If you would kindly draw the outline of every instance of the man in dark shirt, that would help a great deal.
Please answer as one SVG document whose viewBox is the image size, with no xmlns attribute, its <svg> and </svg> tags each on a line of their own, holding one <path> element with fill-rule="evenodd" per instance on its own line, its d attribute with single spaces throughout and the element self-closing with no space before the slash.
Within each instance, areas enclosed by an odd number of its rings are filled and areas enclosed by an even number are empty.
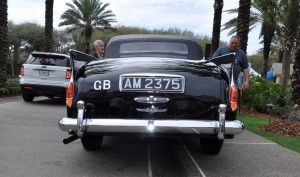
<svg viewBox="0 0 300 177">
<path fill-rule="evenodd" d="M 95 52 L 93 56 L 99 59 L 103 59 L 104 55 L 104 42 L 101 40 L 97 40 L 94 42 Z"/>
<path fill-rule="evenodd" d="M 242 85 L 238 85 L 238 77 L 239 73 L 235 73 L 234 78 L 234 82 L 237 87 L 242 90 L 247 89 L 248 89 L 249 85 L 249 73 L 247 56 L 246 56 L 245 52 L 240 49 L 239 48 L 240 42 L 239 44 L 240 38 L 237 36 L 235 35 L 230 38 L 230 41 L 228 46 L 226 46 L 222 47 L 215 51 L 214 55 L 213 53 L 213 58 L 216 57 L 234 52 L 236 53 L 236 59 L 235 64 L 237 64 L 237 65 L 244 74 L 244 78 L 241 84 Z"/>
</svg>

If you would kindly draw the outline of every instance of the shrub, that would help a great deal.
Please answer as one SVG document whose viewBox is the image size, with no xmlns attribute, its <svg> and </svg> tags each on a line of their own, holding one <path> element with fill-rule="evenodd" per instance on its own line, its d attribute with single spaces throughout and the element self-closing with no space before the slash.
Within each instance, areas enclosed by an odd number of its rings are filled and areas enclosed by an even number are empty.
<svg viewBox="0 0 300 177">
<path fill-rule="evenodd" d="M 243 92 L 242 95 L 242 106 L 259 112 L 265 113 L 269 113 L 269 111 L 266 105 L 269 103 L 271 103 L 275 105 L 274 109 L 271 111 L 274 113 L 278 113 L 282 115 L 286 113 L 283 113 L 286 111 L 289 106 L 291 97 L 290 90 L 289 88 L 285 93 L 281 93 L 281 88 L 280 84 L 272 83 L 263 78 L 259 77 L 251 77 L 250 80 L 249 85 L 249 89 Z"/>
<path fill-rule="evenodd" d="M 0 88 L 0 97 L 15 95 L 19 95 L 21 92 L 20 86 L 19 84 L 19 80 L 16 78 L 9 78 L 11 79 L 7 79 L 6 86 L 4 88 Z"/>
<path fill-rule="evenodd" d="M 17 78 L 10 78 L 9 80 L 8 78 L 6 83 L 7 87 L 19 87 L 19 79 Z"/>
</svg>

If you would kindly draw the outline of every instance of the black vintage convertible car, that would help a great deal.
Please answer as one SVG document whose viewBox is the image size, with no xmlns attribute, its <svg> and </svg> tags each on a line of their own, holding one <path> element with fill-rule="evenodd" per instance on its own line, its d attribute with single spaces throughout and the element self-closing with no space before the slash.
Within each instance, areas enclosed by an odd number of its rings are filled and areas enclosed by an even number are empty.
<svg viewBox="0 0 300 177">
<path fill-rule="evenodd" d="M 72 75 L 66 93 L 67 117 L 62 118 L 58 123 L 61 130 L 68 132 L 71 136 L 63 141 L 66 145 L 80 137 L 83 147 L 87 150 L 95 150 L 101 147 L 103 136 L 110 135 L 141 135 L 158 136 L 185 135 L 199 138 L 202 151 L 212 154 L 217 154 L 222 147 L 224 139 L 233 138 L 235 134 L 241 133 L 244 127 L 242 123 L 236 119 L 236 112 L 238 97 L 237 90 L 232 81 L 231 71 L 220 65 L 226 63 L 232 63 L 231 69 L 233 70 L 235 54 L 230 54 L 209 60 L 204 60 L 202 50 L 197 41 L 189 37 L 166 35 L 125 35 L 113 37 L 107 45 L 104 60 L 97 61 L 95 57 L 71 49 L 70 54 L 72 69 Z"/>
</svg>

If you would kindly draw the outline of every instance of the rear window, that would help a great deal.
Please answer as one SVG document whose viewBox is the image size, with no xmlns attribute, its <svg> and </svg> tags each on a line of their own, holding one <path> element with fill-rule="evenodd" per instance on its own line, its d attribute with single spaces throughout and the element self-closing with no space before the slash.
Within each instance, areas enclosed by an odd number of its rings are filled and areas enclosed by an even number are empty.
<svg viewBox="0 0 300 177">
<path fill-rule="evenodd" d="M 30 55 L 26 62 L 26 64 L 30 64 L 43 65 L 56 66 L 69 67 L 70 65 L 69 59 L 68 57 L 58 56 L 45 57 L 41 56 L 36 56 Z"/>
<path fill-rule="evenodd" d="M 143 55 L 147 56 L 151 56 L 151 54 L 154 56 L 158 54 L 163 55 L 186 56 L 188 53 L 188 47 L 187 45 L 182 43 L 162 42 L 136 42 L 134 43 L 124 43 L 120 45 L 120 56 L 124 56 L 132 54 L 138 56 L 143 56 Z"/>
</svg>

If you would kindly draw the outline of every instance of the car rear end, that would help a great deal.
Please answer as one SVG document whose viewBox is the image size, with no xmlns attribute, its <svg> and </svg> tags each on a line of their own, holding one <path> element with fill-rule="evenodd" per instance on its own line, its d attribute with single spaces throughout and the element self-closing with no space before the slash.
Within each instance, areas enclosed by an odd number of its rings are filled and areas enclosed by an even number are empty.
<svg viewBox="0 0 300 177">
<path fill-rule="evenodd" d="M 81 131 L 87 134 L 113 134 L 136 133 L 143 134 L 147 133 L 156 134 L 181 134 L 225 138 L 224 129 L 226 125 L 226 134 L 233 135 L 241 132 L 243 128 L 242 124 L 234 118 L 226 117 L 227 113 L 232 112 L 228 90 L 229 81 L 224 71 L 219 67 L 207 61 L 197 61 L 166 58 L 123 58 L 121 59 L 112 59 L 88 64 L 79 70 L 77 77 L 79 79 L 72 83 L 72 87 L 68 90 L 72 92 L 66 100 L 72 100 L 68 103 L 68 117 L 62 119 L 59 124 L 61 129 L 65 131 L 71 130 L 76 131 Z M 141 65 L 139 67 L 135 66 L 137 62 Z"/>
<path fill-rule="evenodd" d="M 202 60 L 202 49 L 196 41 L 187 37 L 156 35 L 128 35 L 112 38 L 106 47 L 106 58 L 101 61 L 93 61 L 92 57 L 76 51 L 70 51 L 73 73 L 66 91 L 67 117 L 63 117 L 58 124 L 60 129 L 68 132 L 71 136 L 63 141 L 66 145 L 80 137 L 83 147 L 87 150 L 99 149 L 104 135 L 111 135 L 138 134 L 154 136 L 159 135 L 186 135 L 199 137 L 202 149 L 206 152 L 215 154 L 220 151 L 224 139 L 231 138 L 236 134 L 241 133 L 244 127 L 242 123 L 236 119 L 235 113 L 237 98 L 237 91 L 232 83 L 228 72 L 217 64 L 222 58 L 215 61 Z M 234 61 L 234 57 L 230 55 L 230 61 Z"/>
<path fill-rule="evenodd" d="M 25 101 L 32 101 L 35 96 L 60 97 L 65 97 L 65 90 L 71 76 L 71 72 L 69 56 L 61 54 L 54 53 L 36 52 L 32 52 L 24 64 L 22 65 L 21 72 L 19 79 L 23 97 Z"/>
</svg>

